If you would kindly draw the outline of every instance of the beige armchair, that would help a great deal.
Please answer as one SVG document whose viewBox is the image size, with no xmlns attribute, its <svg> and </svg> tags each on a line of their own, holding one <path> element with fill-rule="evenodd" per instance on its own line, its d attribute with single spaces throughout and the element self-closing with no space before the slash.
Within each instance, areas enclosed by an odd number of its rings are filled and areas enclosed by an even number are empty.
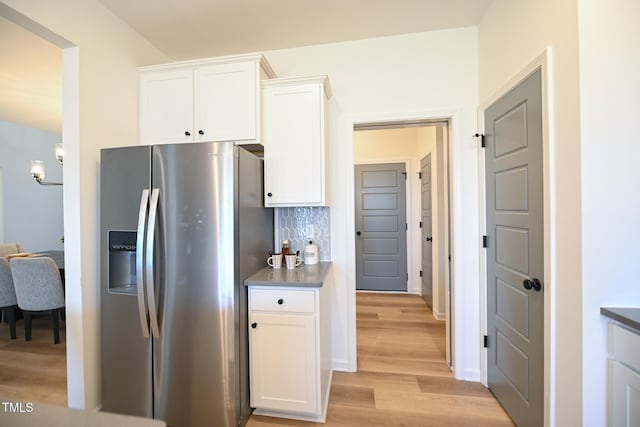
<svg viewBox="0 0 640 427">
<path fill-rule="evenodd" d="M 23 246 L 19 243 L 0 243 L 0 257 L 5 257 L 8 255 L 14 254 L 16 253 L 20 253 L 24 251 Z"/>
</svg>

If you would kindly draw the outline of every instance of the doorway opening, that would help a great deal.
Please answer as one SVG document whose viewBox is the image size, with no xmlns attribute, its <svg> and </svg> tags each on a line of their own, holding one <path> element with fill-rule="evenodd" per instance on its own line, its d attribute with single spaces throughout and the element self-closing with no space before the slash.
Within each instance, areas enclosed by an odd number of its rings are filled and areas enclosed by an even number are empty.
<svg viewBox="0 0 640 427">
<path fill-rule="evenodd" d="M 56 145 L 63 142 L 62 117 L 64 47 L 69 47 L 70 43 L 10 8 L 0 3 L 0 32 L 11 42 L 2 45 L 2 56 L 9 59 L 3 71 L 3 85 L 10 95 L 0 104 L 0 159 L 4 159 L 0 193 L 2 213 L 0 242 L 17 243 L 20 251 L 51 257 L 61 273 L 60 281 L 64 283 L 64 213 L 63 187 L 52 183 L 62 184 L 62 152 Z M 10 338 L 7 325 L 3 324 L 1 333 L 3 369 L 21 369 L 21 375 L 3 375 L 8 379 L 3 384 L 4 396 L 13 400 L 28 400 L 66 406 L 68 402 L 67 339 L 66 317 L 57 310 L 50 312 L 42 311 L 43 316 L 34 316 L 31 322 L 30 341 L 26 341 L 25 319 L 18 313 L 16 340 Z M 31 176 L 29 167 L 32 160 L 41 160 L 38 169 L 43 186 Z M 73 292 L 64 292 L 64 288 L 59 285 L 51 288 L 57 294 L 53 299 L 66 298 Z M 59 344 L 54 344 L 54 332 L 57 319 L 59 330 Z M 26 358 L 31 361 L 27 365 L 11 363 Z M 41 307 L 48 308 L 49 300 L 41 299 Z M 74 138 L 67 147 L 75 151 Z"/>
<path fill-rule="evenodd" d="M 445 321 L 446 361 L 451 368 L 451 313 L 450 220 L 449 119 L 359 124 L 354 125 L 353 143 L 354 175 L 354 219 L 355 229 L 354 244 L 356 256 L 356 291 L 361 292 L 375 291 L 413 294 L 422 296 L 436 320 Z M 431 162 L 427 177 L 421 165 L 425 158 L 430 158 Z M 423 214 L 427 211 L 431 212 L 427 218 Z"/>
</svg>

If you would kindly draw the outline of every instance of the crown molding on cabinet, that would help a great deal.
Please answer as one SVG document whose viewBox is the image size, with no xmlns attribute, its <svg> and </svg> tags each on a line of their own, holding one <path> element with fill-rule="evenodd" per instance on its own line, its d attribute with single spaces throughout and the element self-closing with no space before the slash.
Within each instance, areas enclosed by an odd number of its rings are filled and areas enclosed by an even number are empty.
<svg viewBox="0 0 640 427">
<path fill-rule="evenodd" d="M 264 88 L 270 86 L 280 86 L 280 87 L 289 85 L 306 84 L 317 83 L 322 84 L 327 98 L 329 100 L 332 96 L 332 90 L 330 84 L 329 79 L 327 75 L 313 75 L 309 76 L 290 77 L 284 78 L 276 78 L 269 80 L 262 80 L 262 87 Z"/>
<path fill-rule="evenodd" d="M 138 67 L 139 72 L 166 70 L 170 70 L 189 67 L 193 68 L 204 65 L 221 64 L 225 63 L 244 62 L 254 60 L 258 62 L 268 77 L 268 78 L 273 79 L 278 77 L 262 53 L 248 53 L 250 54 L 233 55 L 217 57 L 194 59 L 195 60 L 177 61 L 165 64 L 151 65 Z"/>
</svg>

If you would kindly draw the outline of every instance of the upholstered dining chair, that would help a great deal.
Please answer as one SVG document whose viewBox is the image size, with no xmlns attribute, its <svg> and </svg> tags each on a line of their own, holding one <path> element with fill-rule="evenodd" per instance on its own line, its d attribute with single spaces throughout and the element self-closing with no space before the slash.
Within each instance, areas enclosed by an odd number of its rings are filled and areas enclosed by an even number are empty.
<svg viewBox="0 0 640 427">
<path fill-rule="evenodd" d="M 22 245 L 18 243 L 0 243 L 0 257 L 4 257 L 8 255 L 19 253 L 22 253 L 24 250 Z"/>
<path fill-rule="evenodd" d="M 6 259 L 0 257 L 0 310 L 4 315 L 9 324 L 11 339 L 16 339 L 15 310 L 17 306 L 17 302 L 12 275 L 9 263 Z"/>
<path fill-rule="evenodd" d="M 32 316 L 49 311 L 53 323 L 54 343 L 59 344 L 59 316 L 65 305 L 63 287 L 59 271 L 54 261 L 48 257 L 28 257 L 24 258 L 15 258 L 10 261 L 12 274 L 18 305 L 23 312 L 25 328 L 25 341 L 31 341 L 31 324 Z"/>
</svg>

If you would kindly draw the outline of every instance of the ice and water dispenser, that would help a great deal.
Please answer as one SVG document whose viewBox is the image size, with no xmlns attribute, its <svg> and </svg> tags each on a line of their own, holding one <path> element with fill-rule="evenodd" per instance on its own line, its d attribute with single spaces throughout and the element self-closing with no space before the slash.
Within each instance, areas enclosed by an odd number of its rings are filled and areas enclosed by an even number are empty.
<svg viewBox="0 0 640 427">
<path fill-rule="evenodd" d="M 108 270 L 109 274 L 108 283 L 110 293 L 125 294 L 136 294 L 137 290 L 136 285 L 136 243 L 137 233 L 134 231 L 108 231 L 109 254 L 108 259 Z"/>
</svg>

